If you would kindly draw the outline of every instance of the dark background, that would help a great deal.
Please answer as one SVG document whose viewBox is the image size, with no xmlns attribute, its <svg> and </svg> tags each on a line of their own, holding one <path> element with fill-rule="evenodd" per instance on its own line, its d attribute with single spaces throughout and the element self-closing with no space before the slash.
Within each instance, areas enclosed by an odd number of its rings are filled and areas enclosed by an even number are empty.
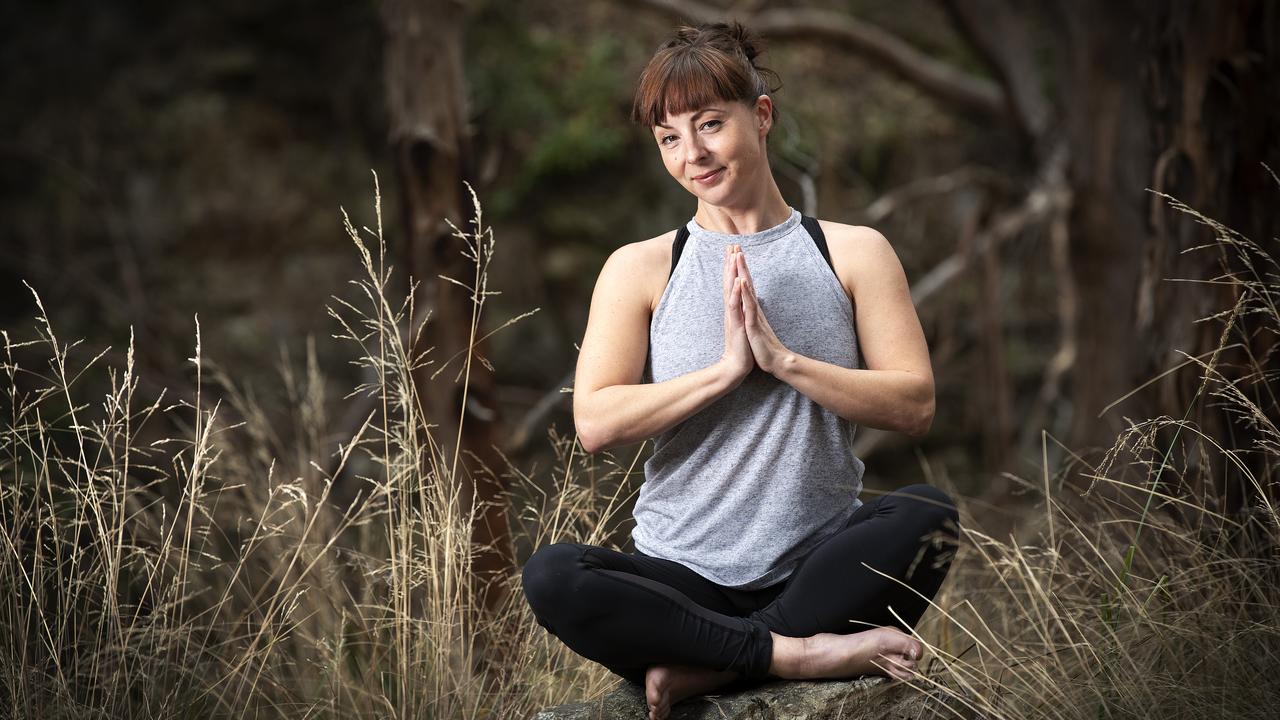
<svg viewBox="0 0 1280 720">
<path fill-rule="evenodd" d="M 859 432 L 869 487 L 887 489 L 925 480 L 950 484 L 997 507 L 1013 500 L 1005 473 L 1036 478 L 1042 463 L 1042 429 L 1084 457 L 1107 448 L 1128 413 L 1183 412 L 1199 379 L 1192 371 L 1171 373 L 1099 418 L 1103 406 L 1217 342 L 1221 326 L 1194 321 L 1229 306 L 1229 291 L 1168 279 L 1213 277 L 1223 258 L 1183 251 L 1211 239 L 1207 229 L 1163 205 L 1146 188 L 1163 189 L 1274 249 L 1277 186 L 1261 163 L 1277 168 L 1277 9 L 1272 3 L 1126 3 L 882 2 L 859 0 L 691 5 L 695 10 L 752 19 L 816 10 L 879 29 L 928 59 L 990 86 L 1002 111 L 969 107 L 862 46 L 815 31 L 773 35 L 762 61 L 779 73 L 781 122 L 770 141 L 774 170 L 788 202 L 803 209 L 807 186 L 823 219 L 875 226 L 891 240 L 914 288 L 951 257 L 968 259 L 967 268 L 917 307 L 933 354 L 939 410 L 925 439 Z M 385 67 L 386 35 L 378 2 L 17 2 L 0 11 L 0 244 L 0 327 L 17 340 L 37 333 L 35 288 L 61 341 L 84 339 L 71 353 L 83 363 L 110 345 L 103 362 L 122 366 L 131 330 L 144 393 L 194 394 L 195 317 L 199 315 L 203 354 L 258 397 L 278 424 L 281 448 L 297 433 L 278 366 L 301 368 L 310 337 L 326 382 L 332 444 L 341 438 L 346 393 L 362 379 L 325 308 L 361 275 L 358 254 L 342 229 L 342 207 L 357 225 L 374 225 L 372 168 L 379 175 L 392 263 L 407 255 L 402 186 L 391 147 Z M 626 121 L 636 77 L 678 18 L 664 2 L 534 2 L 466 2 L 463 44 L 471 177 L 497 240 L 483 325 L 489 328 L 536 307 L 541 311 L 494 335 L 490 347 L 505 438 L 524 422 L 532 439 L 506 448 L 520 467 L 553 462 L 547 428 L 573 433 L 568 393 L 547 416 L 528 413 L 572 371 L 597 271 L 613 248 L 668 231 L 691 216 L 695 202 L 666 175 L 648 134 Z M 1249 432 L 1201 402 L 1193 412 L 1219 433 Z M 1068 198 L 1059 212 L 1036 213 L 1035 192 Z M 1052 229 L 1057 219 L 1068 255 L 1055 262 Z M 1067 455 L 1057 441 L 1044 442 L 1053 468 Z M 95 372 L 81 382 L 106 387 L 106 373 Z"/>
</svg>

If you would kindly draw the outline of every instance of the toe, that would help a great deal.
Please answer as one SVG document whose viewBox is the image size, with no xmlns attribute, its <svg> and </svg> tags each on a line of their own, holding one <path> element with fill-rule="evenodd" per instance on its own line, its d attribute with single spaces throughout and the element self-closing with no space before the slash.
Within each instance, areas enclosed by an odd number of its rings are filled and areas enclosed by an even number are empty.
<svg viewBox="0 0 1280 720">
<path fill-rule="evenodd" d="M 915 663 L 901 655 L 893 654 L 885 655 L 883 654 L 878 657 L 877 665 L 881 667 L 890 678 L 894 680 L 904 680 L 914 676 Z"/>
<path fill-rule="evenodd" d="M 923 654 L 923 644 L 914 638 L 898 630 L 884 639 L 884 645 L 882 652 L 888 655 L 897 654 L 912 660 L 920 658 Z"/>
</svg>

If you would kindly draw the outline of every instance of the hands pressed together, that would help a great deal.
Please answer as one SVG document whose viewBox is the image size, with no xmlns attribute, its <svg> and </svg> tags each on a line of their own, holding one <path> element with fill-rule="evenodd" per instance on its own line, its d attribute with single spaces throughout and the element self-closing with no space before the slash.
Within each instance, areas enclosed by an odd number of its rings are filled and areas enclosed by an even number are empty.
<svg viewBox="0 0 1280 720">
<path fill-rule="evenodd" d="M 722 360 L 730 369 L 736 379 L 744 378 L 756 366 L 769 373 L 775 373 L 788 351 L 778 338 L 769 324 L 760 306 L 741 246 L 736 244 L 726 246 L 724 264 L 725 348 Z"/>
</svg>

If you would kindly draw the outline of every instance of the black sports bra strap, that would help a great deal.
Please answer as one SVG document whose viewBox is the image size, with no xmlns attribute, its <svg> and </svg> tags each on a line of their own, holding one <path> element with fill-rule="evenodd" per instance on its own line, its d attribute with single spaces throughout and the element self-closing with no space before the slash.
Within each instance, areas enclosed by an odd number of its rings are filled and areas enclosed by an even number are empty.
<svg viewBox="0 0 1280 720">
<path fill-rule="evenodd" d="M 671 270 L 669 276 L 673 274 L 689 235 L 689 231 L 687 225 L 682 225 L 677 232 L 673 243 L 672 252 Z"/>
<path fill-rule="evenodd" d="M 813 240 L 820 252 L 831 268 L 835 273 L 825 236 L 816 218 L 802 215 L 802 224 Z M 681 226 L 677 231 L 672 248 L 672 259 L 669 277 L 673 274 L 689 236 L 688 224 Z"/>
<path fill-rule="evenodd" d="M 833 272 L 835 272 L 833 263 L 830 256 L 828 246 L 823 232 L 817 219 L 809 216 L 802 216 L 802 224 L 812 238 L 820 252 L 831 268 Z"/>
</svg>

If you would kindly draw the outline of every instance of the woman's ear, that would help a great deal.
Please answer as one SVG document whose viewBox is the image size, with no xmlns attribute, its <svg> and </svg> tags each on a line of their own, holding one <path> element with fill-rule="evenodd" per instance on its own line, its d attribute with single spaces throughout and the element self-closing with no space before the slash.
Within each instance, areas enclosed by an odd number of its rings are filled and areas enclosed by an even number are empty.
<svg viewBox="0 0 1280 720">
<path fill-rule="evenodd" d="M 767 95 L 762 94 L 756 100 L 753 115 L 757 122 L 759 132 L 762 137 L 767 136 L 772 124 L 772 113 L 773 107 L 771 98 Z"/>
</svg>

